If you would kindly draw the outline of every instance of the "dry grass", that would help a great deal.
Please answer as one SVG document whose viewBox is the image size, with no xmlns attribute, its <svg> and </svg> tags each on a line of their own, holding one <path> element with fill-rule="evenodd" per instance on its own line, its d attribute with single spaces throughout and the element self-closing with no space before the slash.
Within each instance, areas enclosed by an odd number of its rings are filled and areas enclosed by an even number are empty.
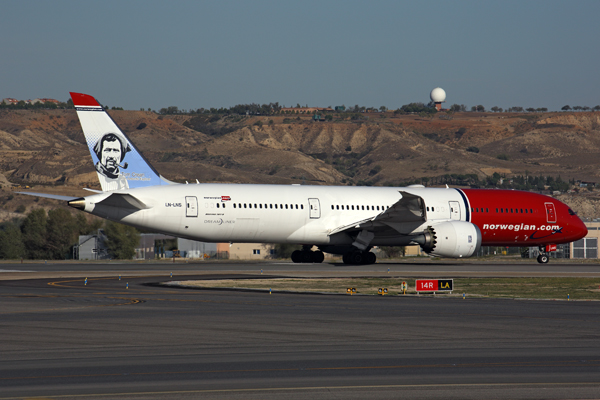
<svg viewBox="0 0 600 400">
<path fill-rule="evenodd" d="M 463 292 L 468 296 L 506 298 L 566 299 L 568 294 L 572 300 L 600 300 L 600 278 L 460 278 L 454 280 L 454 288 L 453 295 L 461 297 Z M 279 291 L 345 293 L 347 288 L 356 288 L 358 294 L 377 294 L 378 288 L 388 288 L 388 295 L 397 295 L 402 293 L 401 286 L 404 280 L 408 285 L 408 294 L 415 294 L 415 280 L 400 278 L 359 278 L 291 279 L 284 278 L 280 279 L 240 279 L 193 281 L 181 282 L 181 285 L 188 287 L 217 288 L 241 288 Z"/>
</svg>

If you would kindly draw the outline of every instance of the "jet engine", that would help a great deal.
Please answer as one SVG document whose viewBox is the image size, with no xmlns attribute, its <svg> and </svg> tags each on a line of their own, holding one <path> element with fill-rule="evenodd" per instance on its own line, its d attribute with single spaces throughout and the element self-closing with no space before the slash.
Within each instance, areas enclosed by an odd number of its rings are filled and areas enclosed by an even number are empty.
<svg viewBox="0 0 600 400">
<path fill-rule="evenodd" d="M 415 239 L 426 253 L 437 256 L 457 258 L 470 257 L 479 250 L 482 242 L 482 236 L 478 227 L 470 222 L 458 221 L 449 221 L 436 224 L 427 228 L 423 235 Z"/>
</svg>

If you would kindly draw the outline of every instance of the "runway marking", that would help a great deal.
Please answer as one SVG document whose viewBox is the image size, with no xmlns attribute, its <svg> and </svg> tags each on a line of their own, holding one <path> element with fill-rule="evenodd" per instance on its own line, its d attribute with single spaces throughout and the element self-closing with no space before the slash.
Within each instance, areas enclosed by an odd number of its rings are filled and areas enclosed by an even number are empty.
<svg viewBox="0 0 600 400">
<path fill-rule="evenodd" d="M 117 305 L 129 305 L 143 303 L 148 301 L 179 302 L 195 302 L 204 303 L 227 304 L 260 305 L 273 305 L 263 301 L 229 301 L 223 300 L 189 299 L 155 298 L 146 298 L 126 303 L 114 304 Z M 577 321 L 585 321 L 580 319 L 542 317 L 511 315 L 482 314 L 478 313 L 465 313 L 460 315 L 496 317 L 505 318 L 532 319 L 548 320 Z M 163 290 L 149 291 L 132 288 L 125 291 L 111 293 L 126 296 L 134 291 L 137 296 L 150 295 L 178 294 L 185 290 L 190 290 L 186 288 L 182 288 L 175 291 L 161 291 Z M 82 289 L 84 288 L 81 284 L 84 280 L 81 278 L 48 282 L 47 284 L 51 286 L 68 288 L 72 289 L 77 288 Z M 27 311 L 23 311 L 22 313 L 30 312 L 68 310 L 72 310 L 91 307 L 113 306 L 111 305 L 92 305 L 92 306 L 57 308 L 43 310 Z M 162 275 L 133 276 L 121 277 L 121 280 L 139 278 L 170 278 L 170 276 Z M 117 277 L 100 277 L 96 278 L 88 279 L 88 284 L 95 280 L 117 280 Z M 294 303 L 287 304 L 283 303 L 276 304 L 281 307 L 296 307 Z M 71 283 L 78 282 L 80 286 L 63 285 L 66 283 Z M 419 313 L 437 315 L 439 313 L 431 311 Z M 329 304 L 321 301 L 318 305 L 304 307 L 318 307 L 323 304 Z M 359 309 L 355 303 L 352 307 L 346 307 L 346 309 Z M 0 315 L 7 314 L 17 314 L 20 312 L 9 312 L 5 313 L 0 313 Z M 93 293 L 96 295 L 107 295 L 108 293 Z M 403 296 L 393 296 L 399 299 Z M 413 313 L 410 311 L 404 311 L 407 313 Z M 431 299 L 428 296 L 423 298 Z"/>
<path fill-rule="evenodd" d="M 98 397 L 137 396 L 212 393 L 238 393 L 290 391 L 340 390 L 375 389 L 409 389 L 413 388 L 417 389 L 438 388 L 463 388 L 507 387 L 511 388 L 532 386 L 535 387 L 563 387 L 586 386 L 600 386 L 599 382 L 570 382 L 566 383 L 556 382 L 525 382 L 521 383 L 455 383 L 433 384 L 407 384 L 385 385 L 354 385 L 332 386 L 287 387 L 246 388 L 234 389 L 209 389 L 166 391 L 127 392 L 111 393 L 81 394 L 64 395 L 36 396 L 1 397 L 0 400 L 33 399 L 87 398 Z"/>
<path fill-rule="evenodd" d="M 3 272 L 10 273 L 14 273 L 18 272 L 29 273 L 35 272 L 37 271 L 23 270 L 10 270 L 0 269 L 0 273 L 5 273 Z"/>
<path fill-rule="evenodd" d="M 59 307 L 51 308 L 20 311 L 4 312 L 0 312 L 0 315 L 4 315 L 21 314 L 54 311 L 71 310 L 75 310 L 87 308 L 108 307 L 128 305 L 144 303 L 147 300 L 121 297 L 104 297 L 108 299 L 127 300 L 126 302 L 120 303 L 105 304 L 85 305 L 73 307 Z M 70 298 L 87 297 L 89 296 L 59 295 L 3 295 L 4 298 L 21 298 L 23 297 L 28 298 Z"/>
<path fill-rule="evenodd" d="M 429 368 L 485 368 L 508 367 L 581 367 L 600 366 L 600 359 L 596 360 L 579 360 L 515 362 L 487 363 L 432 364 L 396 365 L 374 366 L 340 367 L 318 367 L 296 368 L 276 368 L 256 369 L 222 370 L 203 370 L 181 371 L 143 372 L 119 373 L 89 374 L 67 375 L 34 376 L 20 377 L 8 377 L 0 378 L 0 381 L 27 380 L 46 379 L 73 378 L 86 378 L 136 376 L 169 375 L 203 374 L 240 373 L 273 372 L 314 371 L 368 370 L 383 369 L 406 369 Z"/>
</svg>

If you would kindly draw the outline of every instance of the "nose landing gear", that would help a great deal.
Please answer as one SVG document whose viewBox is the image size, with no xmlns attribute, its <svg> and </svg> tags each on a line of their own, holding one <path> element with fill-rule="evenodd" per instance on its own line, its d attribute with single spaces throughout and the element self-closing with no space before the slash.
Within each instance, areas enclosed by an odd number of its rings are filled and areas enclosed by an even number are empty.
<svg viewBox="0 0 600 400">
<path fill-rule="evenodd" d="M 549 262 L 549 257 L 547 252 L 546 251 L 546 247 L 544 246 L 540 246 L 539 249 L 539 254 L 537 258 L 538 263 L 544 263 L 544 264 Z"/>
</svg>

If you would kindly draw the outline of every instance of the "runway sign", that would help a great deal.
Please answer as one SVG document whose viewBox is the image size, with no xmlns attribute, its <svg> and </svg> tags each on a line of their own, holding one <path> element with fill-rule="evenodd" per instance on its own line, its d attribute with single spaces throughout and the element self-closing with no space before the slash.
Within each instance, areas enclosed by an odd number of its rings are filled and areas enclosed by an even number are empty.
<svg viewBox="0 0 600 400">
<path fill-rule="evenodd" d="M 453 291 L 453 279 L 441 279 L 433 280 L 430 279 L 426 280 L 416 280 L 415 282 L 416 292 L 428 292 L 449 291 Z"/>
</svg>

